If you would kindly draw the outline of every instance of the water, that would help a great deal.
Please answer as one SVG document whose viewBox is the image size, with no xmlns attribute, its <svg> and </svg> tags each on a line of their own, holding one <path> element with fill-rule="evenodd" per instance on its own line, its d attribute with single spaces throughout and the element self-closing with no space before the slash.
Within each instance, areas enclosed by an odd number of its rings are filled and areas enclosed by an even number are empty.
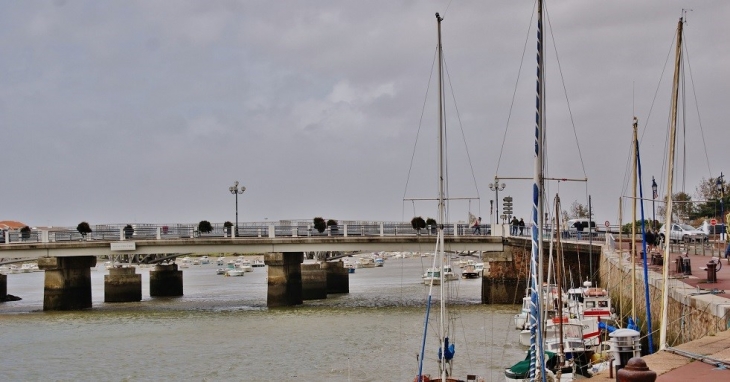
<svg viewBox="0 0 730 382">
<path fill-rule="evenodd" d="M 43 272 L 8 275 L 8 293 L 24 298 L 20 301 L 0 304 L 0 342 L 3 356 L 0 360 L 0 380 L 87 381 L 159 381 L 182 380 L 213 381 L 412 381 L 417 371 L 417 355 L 420 351 L 428 286 L 421 285 L 420 276 L 429 265 L 430 258 L 388 259 L 383 268 L 358 269 L 350 278 L 350 294 L 330 295 L 326 300 L 306 301 L 302 306 L 272 309 L 266 308 L 266 268 L 258 268 L 242 277 L 225 277 L 215 274 L 216 265 L 192 266 L 184 270 L 184 296 L 177 298 L 149 298 L 149 269 L 142 268 L 143 302 L 107 304 L 103 302 L 103 269 L 92 271 L 92 309 L 78 312 L 42 312 Z M 519 306 L 488 306 L 479 304 L 481 281 L 477 279 L 449 282 L 447 288 L 456 304 L 451 309 L 456 351 L 455 376 L 465 378 L 466 374 L 477 374 L 489 381 L 504 381 L 503 369 L 525 356 L 511 321 Z M 438 309 L 433 308 L 429 324 L 423 373 L 437 374 L 437 351 Z"/>
</svg>

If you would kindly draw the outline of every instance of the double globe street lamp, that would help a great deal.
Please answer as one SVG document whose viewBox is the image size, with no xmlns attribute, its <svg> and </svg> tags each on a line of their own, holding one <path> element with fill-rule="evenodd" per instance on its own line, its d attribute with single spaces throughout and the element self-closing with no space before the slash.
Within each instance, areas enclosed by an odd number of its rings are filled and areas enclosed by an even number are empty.
<svg viewBox="0 0 730 382">
<path fill-rule="evenodd" d="M 246 187 L 242 186 L 239 188 L 239 182 L 235 181 L 233 186 L 229 187 L 229 191 L 233 194 L 235 195 L 235 215 L 236 213 L 235 224 L 234 235 L 237 236 L 238 224 L 238 195 L 244 193 L 246 189 Z"/>
<path fill-rule="evenodd" d="M 496 195 L 495 196 L 495 219 L 494 224 L 497 225 L 499 224 L 499 218 L 498 203 L 499 199 L 498 195 L 499 191 L 505 190 L 506 184 L 504 183 L 499 184 L 499 180 L 495 175 L 495 179 L 494 183 L 490 183 L 489 186 L 490 190 L 495 191 Z"/>
</svg>

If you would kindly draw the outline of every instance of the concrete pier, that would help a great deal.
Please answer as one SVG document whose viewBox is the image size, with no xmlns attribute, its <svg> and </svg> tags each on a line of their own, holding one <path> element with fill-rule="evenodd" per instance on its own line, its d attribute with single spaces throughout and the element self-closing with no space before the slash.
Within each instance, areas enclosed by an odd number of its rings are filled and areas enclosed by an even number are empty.
<svg viewBox="0 0 730 382">
<path fill-rule="evenodd" d="M 154 269 L 150 271 L 150 295 L 153 297 L 177 297 L 183 295 L 183 272 L 178 270 L 177 264 L 161 265 L 157 264 Z"/>
<path fill-rule="evenodd" d="M 301 267 L 302 291 L 302 300 L 326 299 L 327 295 L 327 271 L 321 267 L 320 263 L 315 263 L 313 264 L 302 264 Z"/>
<path fill-rule="evenodd" d="M 142 297 L 142 276 L 136 273 L 135 267 L 115 268 L 109 268 L 109 274 L 104 276 L 104 301 L 112 303 L 115 302 L 126 302 L 141 301 Z"/>
<path fill-rule="evenodd" d="M 268 268 L 268 278 L 267 307 L 273 307 L 299 305 L 303 303 L 302 292 L 302 276 L 301 267 L 304 257 L 303 252 L 287 252 L 285 253 L 275 253 L 265 254 L 264 261 Z"/>
<path fill-rule="evenodd" d="M 92 304 L 91 283 L 90 268 L 96 266 L 96 256 L 79 256 L 77 257 L 43 257 L 38 259 L 38 267 L 45 271 L 44 292 L 44 310 L 74 310 L 90 308 Z"/>
<path fill-rule="evenodd" d="M 349 274 L 342 261 L 338 261 L 334 262 L 326 262 L 322 264 L 322 268 L 326 271 L 327 293 L 328 294 L 349 293 Z"/>
</svg>

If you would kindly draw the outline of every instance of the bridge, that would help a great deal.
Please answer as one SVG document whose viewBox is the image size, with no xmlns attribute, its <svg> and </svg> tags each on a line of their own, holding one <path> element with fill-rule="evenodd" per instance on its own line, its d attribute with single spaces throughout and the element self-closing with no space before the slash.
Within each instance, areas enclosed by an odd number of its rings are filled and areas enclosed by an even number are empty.
<svg viewBox="0 0 730 382">
<path fill-rule="evenodd" d="M 91 292 L 90 269 L 95 266 L 98 256 L 141 255 L 209 254 L 214 253 L 264 253 L 268 272 L 267 306 L 300 305 L 305 298 L 322 298 L 328 293 L 347 293 L 349 289 L 348 274 L 342 262 L 329 262 L 322 264 L 303 264 L 303 252 L 365 251 L 412 252 L 434 252 L 436 238 L 434 226 L 417 231 L 408 223 L 368 222 L 349 222 L 329 226 L 320 232 L 309 222 L 286 221 L 275 223 L 244 223 L 235 228 L 218 224 L 203 232 L 195 224 L 174 224 L 98 225 L 91 228 L 91 232 L 80 232 L 74 228 L 40 228 L 3 232 L 0 236 L 0 260 L 37 259 L 39 268 L 45 271 L 44 294 L 44 310 L 71 310 L 91 307 Z M 141 277 L 133 267 L 113 267 L 105 277 L 105 302 L 141 301 Z M 502 238 L 473 235 L 467 224 L 449 224 L 444 227 L 446 250 L 455 252 L 502 251 Z M 181 296 L 183 292 L 182 272 L 174 262 L 157 264 L 150 272 L 150 295 L 155 296 Z M 0 275 L 0 298 L 7 296 L 7 275 Z"/>
<path fill-rule="evenodd" d="M 304 252 L 413 252 L 430 253 L 435 250 L 435 226 L 415 231 L 409 223 L 369 222 L 351 222 L 329 227 L 321 232 L 313 229 L 311 223 L 301 222 L 245 223 L 235 229 L 221 225 L 213 226 L 210 232 L 200 232 L 194 224 L 161 225 L 141 224 L 130 226 L 99 225 L 92 228 L 92 232 L 82 234 L 74 228 L 38 228 L 23 232 L 4 232 L 0 245 L 0 259 L 37 259 L 39 267 L 45 271 L 44 298 L 44 310 L 64 310 L 91 308 L 90 268 L 95 266 L 98 256 L 137 255 L 159 255 L 229 253 L 263 253 L 268 270 L 267 305 L 271 307 L 301 304 L 305 298 L 326 298 L 326 293 L 349 293 L 348 274 L 341 261 L 319 264 L 302 264 Z M 484 261 L 513 262 L 508 241 L 519 240 L 519 247 L 529 250 L 529 237 L 518 238 L 499 233 L 509 231 L 503 227 L 496 227 L 498 236 L 472 234 L 472 229 L 462 222 L 444 225 L 444 247 L 449 252 L 480 252 Z M 141 301 L 141 277 L 133 267 L 114 267 L 105 278 L 105 302 Z M 183 292 L 182 272 L 173 261 L 156 265 L 150 272 L 150 296 L 181 296 Z M 7 275 L 0 275 L 0 299 L 7 294 Z M 506 271 L 515 279 L 514 264 L 501 268 L 499 277 L 504 278 Z"/>
</svg>

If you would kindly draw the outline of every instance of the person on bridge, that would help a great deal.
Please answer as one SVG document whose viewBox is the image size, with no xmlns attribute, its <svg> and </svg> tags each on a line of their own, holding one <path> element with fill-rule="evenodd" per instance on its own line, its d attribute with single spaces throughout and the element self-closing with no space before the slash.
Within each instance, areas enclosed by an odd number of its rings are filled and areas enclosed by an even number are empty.
<svg viewBox="0 0 730 382">
<path fill-rule="evenodd" d="M 481 218 L 480 216 L 477 220 L 476 218 L 473 224 L 473 234 L 477 234 L 481 235 L 481 230 L 480 226 L 481 222 Z"/>
<path fill-rule="evenodd" d="M 516 236 L 517 234 L 519 222 L 516 217 L 513 217 L 510 223 L 510 233 L 512 236 Z"/>
<path fill-rule="evenodd" d="M 583 227 L 583 223 L 579 220 L 577 220 L 573 225 L 576 229 L 577 240 L 581 240 L 582 238 Z"/>
<path fill-rule="evenodd" d="M 519 235 L 522 236 L 525 227 L 525 223 L 523 219 L 524 218 L 520 218 L 519 222 L 518 223 L 519 231 Z"/>
</svg>

